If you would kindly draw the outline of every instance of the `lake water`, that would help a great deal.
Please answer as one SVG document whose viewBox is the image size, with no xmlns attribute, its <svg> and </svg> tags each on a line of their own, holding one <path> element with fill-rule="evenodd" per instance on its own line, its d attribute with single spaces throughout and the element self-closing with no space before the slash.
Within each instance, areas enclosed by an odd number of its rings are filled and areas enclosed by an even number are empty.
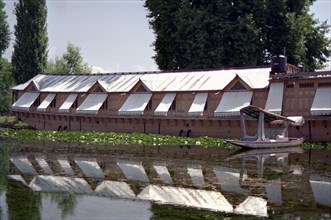
<svg viewBox="0 0 331 220">
<path fill-rule="evenodd" d="M 23 143 L 0 140 L 0 220 L 15 219 L 225 219 L 259 218 L 272 219 L 331 219 L 331 152 L 318 150 L 305 151 L 296 147 L 289 148 L 254 150 L 249 151 L 211 148 L 204 148 L 200 146 L 101 146 L 40 141 Z"/>
</svg>

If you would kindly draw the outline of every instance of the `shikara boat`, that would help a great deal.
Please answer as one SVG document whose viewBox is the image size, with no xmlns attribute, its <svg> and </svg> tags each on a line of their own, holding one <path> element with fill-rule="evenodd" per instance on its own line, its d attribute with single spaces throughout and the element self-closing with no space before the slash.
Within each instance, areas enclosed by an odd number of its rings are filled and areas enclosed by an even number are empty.
<svg viewBox="0 0 331 220">
<path fill-rule="evenodd" d="M 304 142 L 304 138 L 300 137 L 288 137 L 288 127 L 291 125 L 297 126 L 301 126 L 304 124 L 304 120 L 302 116 L 286 117 L 270 112 L 252 105 L 240 109 L 240 113 L 241 121 L 241 125 L 243 136 L 240 140 L 230 139 L 226 139 L 226 142 L 230 143 L 234 145 L 246 148 L 267 148 L 290 147 L 297 146 Z M 246 117 L 249 116 L 258 120 L 257 132 L 255 136 L 249 136 L 248 137 L 245 122 Z M 266 129 L 265 124 L 271 124 Z"/>
</svg>

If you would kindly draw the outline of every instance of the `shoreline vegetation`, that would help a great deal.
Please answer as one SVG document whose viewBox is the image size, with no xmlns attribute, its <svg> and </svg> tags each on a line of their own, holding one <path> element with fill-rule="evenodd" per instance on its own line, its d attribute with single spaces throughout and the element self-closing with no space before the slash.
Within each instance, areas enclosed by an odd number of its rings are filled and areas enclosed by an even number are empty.
<svg viewBox="0 0 331 220">
<path fill-rule="evenodd" d="M 144 145 L 148 146 L 163 145 L 192 145 L 204 147 L 208 147 L 237 148 L 239 148 L 227 143 L 222 138 L 200 137 L 186 137 L 168 136 L 156 134 L 126 133 L 101 132 L 85 131 L 57 131 L 35 130 L 28 127 L 28 125 L 17 120 L 11 116 L 2 116 L 0 119 L 0 139 L 15 139 L 21 141 L 46 140 L 49 141 L 65 141 L 77 143 L 110 145 Z M 305 142 L 299 146 L 304 149 L 316 149 L 331 150 L 331 142 Z"/>
</svg>

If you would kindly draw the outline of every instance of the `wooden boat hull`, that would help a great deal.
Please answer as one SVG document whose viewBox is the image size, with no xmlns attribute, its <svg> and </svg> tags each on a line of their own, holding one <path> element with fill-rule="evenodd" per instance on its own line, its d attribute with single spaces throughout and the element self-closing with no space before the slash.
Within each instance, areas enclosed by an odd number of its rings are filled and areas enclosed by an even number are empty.
<svg viewBox="0 0 331 220">
<path fill-rule="evenodd" d="M 291 147 L 300 145 L 304 140 L 304 138 L 289 138 L 288 140 L 284 141 L 249 141 L 233 140 L 229 139 L 225 140 L 226 142 L 240 147 L 247 148 L 256 148 L 254 149 L 261 148 L 272 148 L 287 147 Z"/>
</svg>

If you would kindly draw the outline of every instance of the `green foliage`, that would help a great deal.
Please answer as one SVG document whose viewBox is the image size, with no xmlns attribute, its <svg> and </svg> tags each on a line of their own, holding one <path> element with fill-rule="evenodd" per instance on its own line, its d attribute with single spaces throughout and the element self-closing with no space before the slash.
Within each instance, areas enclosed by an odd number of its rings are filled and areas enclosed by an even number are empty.
<svg viewBox="0 0 331 220">
<path fill-rule="evenodd" d="M 94 144 L 119 145 L 144 145 L 148 146 L 181 145 L 183 146 L 190 145 L 194 146 L 209 147 L 238 148 L 225 142 L 223 138 L 199 137 L 182 137 L 163 135 L 153 134 L 131 133 L 97 132 L 85 131 L 53 131 L 20 129 L 20 130 L 5 128 L 0 128 L 0 138 L 12 138 L 24 141 L 40 140 L 55 141 L 68 141 L 77 143 Z M 304 142 L 300 147 L 307 149 L 318 149 L 331 150 L 331 142 Z"/>
<path fill-rule="evenodd" d="M 5 60 L 1 60 L 0 58 L 0 95 L 1 93 L 0 100 L 0 115 L 5 115 L 9 113 L 10 112 L 11 98 L 12 96 L 10 87 L 14 85 L 14 81 L 12 77 L 11 66 L 9 62 Z"/>
<path fill-rule="evenodd" d="M 243 66 L 258 65 L 269 63 L 271 55 L 282 54 L 286 53 L 289 63 L 296 64 L 303 63 L 307 69 L 312 71 L 323 67 L 327 59 L 331 55 L 330 40 L 325 36 L 329 28 L 325 23 L 321 23 L 308 13 L 310 6 L 315 0 L 301 0 L 289 1 L 285 0 L 227 1 L 172 0 L 165 2 L 161 0 L 146 0 L 145 6 L 148 10 L 148 15 L 150 26 L 154 30 L 156 37 L 154 44 L 156 54 L 154 58 L 160 69 L 209 68 L 229 66 Z"/>
<path fill-rule="evenodd" d="M 47 62 L 47 48 L 48 44 L 47 27 L 46 21 L 47 15 L 46 0 L 31 0 L 27 1 L 23 0 L 19 0 L 18 2 L 15 2 L 15 8 L 14 12 L 16 16 L 17 22 L 14 33 L 16 38 L 14 44 L 14 50 L 12 56 L 12 60 L 13 76 L 17 84 L 19 84 L 27 81 L 37 74 L 42 72 L 45 70 Z"/>
<path fill-rule="evenodd" d="M 327 150 L 331 151 L 331 142 L 317 142 L 319 143 L 313 142 L 305 142 L 300 145 L 302 148 L 307 150 L 312 149 L 316 150 L 319 149 L 323 150 Z"/>
<path fill-rule="evenodd" d="M 130 134 L 124 133 L 100 132 L 76 131 L 54 131 L 32 130 L 17 130 L 4 128 L 0 128 L 0 138 L 12 138 L 24 141 L 37 140 L 62 141 L 69 141 L 77 143 L 97 144 L 118 145 L 144 145 L 148 146 L 163 145 L 197 145 L 205 147 L 219 147 L 234 148 L 234 146 L 227 144 L 224 139 L 216 138 L 204 137 L 192 138 L 186 137 L 164 136 L 156 134 L 148 134 L 134 133 Z"/>
<path fill-rule="evenodd" d="M 57 57 L 55 58 L 55 62 L 51 61 L 48 62 L 46 73 L 50 73 L 73 74 L 76 73 L 91 73 L 92 71 L 91 67 L 86 63 L 83 62 L 83 59 L 81 53 L 80 48 L 76 46 L 69 42 L 67 46 L 67 50 L 61 57 Z"/>
<path fill-rule="evenodd" d="M 6 20 L 7 16 L 4 10 L 5 5 L 2 0 L 0 0 L 0 95 L 0 115 L 8 114 L 11 102 L 11 92 L 10 87 L 14 84 L 11 72 L 11 67 L 10 63 L 3 59 L 2 56 L 3 52 L 8 48 L 10 39 L 10 31 L 9 26 Z"/>
<path fill-rule="evenodd" d="M 4 51 L 8 48 L 10 39 L 10 31 L 9 26 L 6 20 L 7 18 L 7 16 L 4 10 L 5 3 L 4 5 L 3 0 L 0 0 L 0 60 L 2 57 L 2 55 Z"/>
</svg>

